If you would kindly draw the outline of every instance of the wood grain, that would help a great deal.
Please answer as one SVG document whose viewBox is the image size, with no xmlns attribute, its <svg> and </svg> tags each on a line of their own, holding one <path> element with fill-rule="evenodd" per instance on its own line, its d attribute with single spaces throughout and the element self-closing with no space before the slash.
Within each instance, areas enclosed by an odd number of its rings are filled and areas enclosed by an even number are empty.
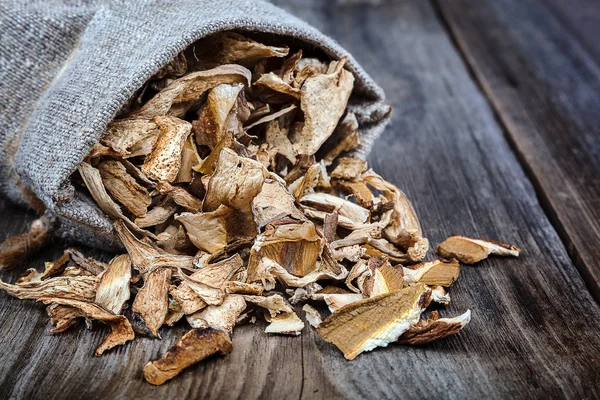
<svg viewBox="0 0 600 400">
<path fill-rule="evenodd" d="M 600 65 L 584 44 L 555 15 L 542 1 L 528 0 L 479 1 L 475 5 L 467 1 L 442 1 L 438 3 L 459 45 L 498 114 L 520 158 L 524 162 L 544 206 L 595 298 L 600 301 L 600 188 Z M 595 15 L 600 17 L 600 10 L 596 6 Z"/>
<path fill-rule="evenodd" d="M 474 312 L 471 324 L 458 335 L 422 347 L 394 346 L 361 355 L 351 363 L 307 326 L 300 338 L 266 336 L 263 323 L 238 327 L 234 334 L 234 350 L 228 358 L 209 360 L 189 369 L 166 385 L 156 388 L 144 382 L 141 372 L 144 364 L 167 351 L 179 338 L 186 328 L 161 329 L 162 340 L 142 338 L 96 359 L 92 353 L 106 331 L 98 328 L 88 333 L 82 326 L 59 335 L 49 335 L 47 318 L 41 306 L 0 294 L 0 345 L 0 392 L 4 397 L 57 399 L 74 398 L 232 398 L 330 399 L 335 398 L 528 398 L 535 397 L 596 398 L 600 396 L 600 340 L 600 311 L 571 262 L 559 238 L 538 204 L 535 193 L 508 145 L 486 101 L 476 86 L 428 1 L 387 1 L 378 6 L 347 4 L 340 8 L 329 2 L 300 0 L 286 3 L 289 9 L 343 43 L 384 88 L 394 109 L 392 125 L 378 142 L 369 161 L 375 169 L 402 188 L 413 201 L 427 234 L 435 245 L 452 233 L 499 239 L 525 248 L 520 259 L 491 258 L 476 266 L 465 266 L 457 283 L 451 288 L 452 304 L 440 314 L 453 317 L 469 308 Z M 0 203 L 0 232 L 7 235 L 25 230 L 23 216 L 10 206 Z M 41 268 L 41 261 L 60 253 L 61 242 L 54 249 L 31 263 Z M 1 272 L 2 280 L 14 280 L 17 273 Z"/>
</svg>

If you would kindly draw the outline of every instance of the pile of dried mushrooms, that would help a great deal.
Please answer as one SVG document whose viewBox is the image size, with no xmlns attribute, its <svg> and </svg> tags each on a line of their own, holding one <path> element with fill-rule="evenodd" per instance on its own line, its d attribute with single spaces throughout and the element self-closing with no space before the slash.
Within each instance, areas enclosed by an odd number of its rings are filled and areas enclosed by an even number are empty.
<svg viewBox="0 0 600 400">
<path fill-rule="evenodd" d="M 340 157 L 359 146 L 358 121 L 348 104 L 355 76 L 345 68 L 345 59 L 330 61 L 304 56 L 301 50 L 266 45 L 234 32 L 226 32 L 197 42 L 157 73 L 125 107 L 71 178 L 114 222 L 114 228 L 126 251 L 106 264 L 69 249 L 58 260 L 46 263 L 44 272 L 29 268 L 14 285 L 0 282 L 0 288 L 21 299 L 34 299 L 45 304 L 56 333 L 70 328 L 80 318 L 107 323 L 112 330 L 95 351 L 98 356 L 141 335 L 159 336 L 159 328 L 183 320 L 193 328 L 163 357 L 144 366 L 144 375 L 151 384 L 162 384 L 187 367 L 213 354 L 228 354 L 232 349 L 231 335 L 235 326 L 265 315 L 268 333 L 298 336 L 308 322 L 324 340 L 337 346 L 349 361 L 366 351 L 395 342 L 415 346 L 459 332 L 470 321 L 470 311 L 453 318 L 439 318 L 436 310 L 426 318 L 423 314 L 430 304 L 448 305 L 450 298 L 446 288 L 459 277 L 460 263 L 474 263 L 492 254 L 518 256 L 519 248 L 495 242 L 453 236 L 437 248 L 440 259 L 424 262 L 429 246 L 411 203 L 402 191 L 382 178 L 359 159 Z"/>
</svg>

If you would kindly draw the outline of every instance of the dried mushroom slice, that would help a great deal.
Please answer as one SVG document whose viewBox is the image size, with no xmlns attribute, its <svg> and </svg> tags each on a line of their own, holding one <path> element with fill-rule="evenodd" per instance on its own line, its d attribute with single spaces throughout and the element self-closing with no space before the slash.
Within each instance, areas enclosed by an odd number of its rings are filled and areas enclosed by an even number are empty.
<svg viewBox="0 0 600 400">
<path fill-rule="evenodd" d="M 369 219 L 370 215 L 369 210 L 342 198 L 324 193 L 315 193 L 305 195 L 300 199 L 300 203 L 321 213 L 309 212 L 309 215 L 324 221 L 325 214 L 337 211 L 338 215 L 338 224 L 343 227 L 354 230 L 364 226 Z"/>
<path fill-rule="evenodd" d="M 84 317 L 86 316 L 78 309 L 74 307 L 56 304 L 54 303 L 47 306 L 46 308 L 48 315 L 51 320 L 51 324 L 55 327 L 50 330 L 51 333 L 59 333 L 63 332 L 73 326 L 77 323 L 77 318 Z"/>
<path fill-rule="evenodd" d="M 424 300 L 428 293 L 425 285 L 414 285 L 394 292 L 356 302 L 343 307 L 332 314 L 319 325 L 318 331 L 322 338 L 338 347 L 344 354 L 345 358 L 352 360 L 361 353 L 381 346 L 385 347 L 390 343 L 394 342 L 413 325 L 419 321 Z"/>
<path fill-rule="evenodd" d="M 389 225 L 384 229 L 384 233 L 387 239 L 392 243 L 400 247 L 410 257 L 412 261 L 419 261 L 423 259 L 427 252 L 429 245 L 428 239 L 422 237 L 422 232 L 421 227 L 411 203 L 402 191 L 392 184 L 386 181 L 370 169 L 363 176 L 364 181 L 374 188 L 383 192 L 388 201 L 393 202 L 393 209 Z"/>
<path fill-rule="evenodd" d="M 154 207 L 144 215 L 139 217 L 134 220 L 135 224 L 141 228 L 145 228 L 158 225 L 164 223 L 176 213 L 177 209 L 177 204 L 170 200 L 162 202 Z"/>
<path fill-rule="evenodd" d="M 41 281 L 34 281 L 14 285 L 8 284 L 0 280 L 0 288 L 12 296 L 21 299 L 39 299 L 43 297 L 55 297 L 79 299 L 94 300 L 99 279 L 95 276 L 88 276 L 66 277 L 60 276 Z"/>
<path fill-rule="evenodd" d="M 175 80 L 164 89 L 158 93 L 143 106 L 131 115 L 133 118 L 146 118 L 151 119 L 157 116 L 164 116 L 169 115 L 175 117 L 182 117 L 188 110 L 191 106 L 192 102 L 197 100 L 208 90 L 220 84 L 231 84 L 242 83 L 246 85 L 250 85 L 251 75 L 250 71 L 239 65 L 222 65 L 210 70 L 194 72 Z"/>
<path fill-rule="evenodd" d="M 103 184 L 110 194 L 120 203 L 124 206 L 134 215 L 138 217 L 145 215 L 152 200 L 146 188 L 142 186 L 130 175 L 125 167 L 121 162 L 114 160 L 104 160 L 99 163 L 97 167 L 102 179 Z"/>
<path fill-rule="evenodd" d="M 256 236 L 256 230 L 253 222 L 249 215 L 221 204 L 215 211 L 199 213 L 183 213 L 175 217 L 177 221 L 181 222 L 185 227 L 188 236 L 191 241 L 197 248 L 213 254 L 221 252 L 231 243 L 237 240 L 242 241 L 248 241 Z"/>
<path fill-rule="evenodd" d="M 147 146 L 148 142 L 151 145 L 155 140 L 159 133 L 159 128 L 157 124 L 149 119 L 143 118 L 128 118 L 113 121 L 109 124 L 105 133 L 100 139 L 100 142 L 114 151 L 123 157 L 145 155 L 149 154 L 152 148 L 151 146 Z"/>
<path fill-rule="evenodd" d="M 305 220 L 304 214 L 295 206 L 294 198 L 281 182 L 275 179 L 266 179 L 261 190 L 254 198 L 252 202 L 252 213 L 257 227 L 261 228 L 266 224 L 280 218 L 286 217 L 290 217 L 297 220 Z"/>
<path fill-rule="evenodd" d="M 144 376 L 147 381 L 154 385 L 160 385 L 173 378 L 179 374 L 182 370 L 208 357 L 216 354 L 225 355 L 229 354 L 233 348 L 232 342 L 226 333 L 220 330 L 212 328 L 204 329 L 193 329 L 186 333 L 173 349 L 167 352 L 163 357 L 158 360 L 150 362 L 144 367 Z"/>
<path fill-rule="evenodd" d="M 473 239 L 462 236 L 451 236 L 443 242 L 437 247 L 436 252 L 440 257 L 449 258 L 455 258 L 465 264 L 474 264 L 486 258 L 491 254 L 501 256 L 511 256 L 518 257 L 520 252 L 519 248 L 513 245 L 484 239 Z"/>
<path fill-rule="evenodd" d="M 84 181 L 86 186 L 99 208 L 112 218 L 116 220 L 120 220 L 136 233 L 149 237 L 156 238 L 153 234 L 140 228 L 124 215 L 120 208 L 110 197 L 105 188 L 99 171 L 86 162 L 82 162 L 78 167 L 79 172 Z"/>
<path fill-rule="evenodd" d="M 197 212 L 201 209 L 202 205 L 201 201 L 189 193 L 188 191 L 181 187 L 173 186 L 167 182 L 159 182 L 156 187 L 159 192 L 166 195 L 174 201 L 178 205 L 190 211 Z"/>
<path fill-rule="evenodd" d="M 325 165 L 328 166 L 332 164 L 337 157 L 344 153 L 356 149 L 361 143 L 358 130 L 359 126 L 355 114 L 349 111 L 348 110 L 339 122 L 332 135 L 325 142 L 317 153 L 317 157 L 323 160 Z"/>
<path fill-rule="evenodd" d="M 360 159 L 354 158 L 340 158 L 335 169 L 329 174 L 332 179 L 353 180 L 361 179 L 362 174 L 367 171 L 368 166 L 366 161 Z"/>
<path fill-rule="evenodd" d="M 51 229 L 54 223 L 49 216 L 45 215 L 40 218 L 34 220 L 30 226 L 29 232 L 22 234 L 10 237 L 0 244 L 0 270 L 14 267 L 34 253 L 38 251 L 52 239 Z"/>
<path fill-rule="evenodd" d="M 163 266 L 189 268 L 193 268 L 193 257 L 184 255 L 172 254 L 143 242 L 136 238 L 126 226 L 123 221 L 115 221 L 114 226 L 120 239 L 131 259 L 133 267 L 140 271 L 141 273 L 145 273 L 156 267 Z"/>
<path fill-rule="evenodd" d="M 301 90 L 292 86 L 275 73 L 271 72 L 260 76 L 260 78 L 253 83 L 253 86 L 262 89 L 259 94 L 261 100 L 274 104 L 285 103 L 295 100 L 301 100 Z"/>
<path fill-rule="evenodd" d="M 308 323 L 314 328 L 318 328 L 322 321 L 322 319 L 321 315 L 315 308 L 308 304 L 305 304 L 302 309 L 305 313 L 305 317 Z"/>
<path fill-rule="evenodd" d="M 198 120 L 194 122 L 194 131 L 196 135 L 196 140 L 199 145 L 208 145 L 212 150 L 223 138 L 224 130 L 226 127 L 227 118 L 235 104 L 240 93 L 243 88 L 241 84 L 232 85 L 228 84 L 222 84 L 215 87 L 209 91 L 206 102 L 200 111 Z"/>
<path fill-rule="evenodd" d="M 450 304 L 450 296 L 447 292 L 443 286 L 439 285 L 435 286 L 433 286 L 431 292 L 431 301 L 445 306 L 449 304 Z"/>
<path fill-rule="evenodd" d="M 246 301 L 268 310 L 270 317 L 270 324 L 265 330 L 266 333 L 271 333 L 291 335 L 299 335 L 301 330 L 304 328 L 304 323 L 295 313 L 292 307 L 287 303 L 283 297 L 277 294 L 263 297 L 243 295 L 243 297 Z"/>
<path fill-rule="evenodd" d="M 354 76 L 348 71 L 343 69 L 346 59 L 331 62 L 327 73 L 309 77 L 304 82 L 301 89 L 301 108 L 304 114 L 304 122 L 301 132 L 293 138 L 294 148 L 297 153 L 311 155 L 316 153 L 326 139 L 330 137 L 344 112 L 354 85 Z"/>
<path fill-rule="evenodd" d="M 72 307 L 78 309 L 86 318 L 100 321 L 106 323 L 111 327 L 111 332 L 95 351 L 96 356 L 100 356 L 106 351 L 111 349 L 116 346 L 121 345 L 135 338 L 135 334 L 132 327 L 127 318 L 121 315 L 116 315 L 95 304 L 80 300 L 60 298 L 61 297 L 48 296 L 50 297 L 42 297 L 38 300 L 46 304 L 55 304 Z"/>
<path fill-rule="evenodd" d="M 208 37 L 204 39 L 198 44 L 193 46 L 194 59 L 197 60 L 198 68 L 210 68 L 217 65 L 235 63 L 250 67 L 261 60 L 274 57 L 284 57 L 288 55 L 289 51 L 288 47 L 282 47 L 270 46 L 260 43 L 238 33 L 234 32 L 223 32 Z"/>
<path fill-rule="evenodd" d="M 267 225 L 265 232 L 259 235 L 251 251 L 248 274 L 250 281 L 256 277 L 259 264 L 265 256 L 281 266 L 291 274 L 300 277 L 305 276 L 316 269 L 317 262 L 323 250 L 324 241 L 318 233 L 313 223 L 309 222 L 291 221 L 292 223 L 278 225 L 272 224 Z"/>
<path fill-rule="evenodd" d="M 207 186 L 207 192 L 203 204 L 203 211 L 215 211 L 219 206 L 224 205 L 234 208 L 241 209 L 250 209 L 251 202 L 260 191 L 267 175 L 264 166 L 258 162 L 244 157 L 239 157 L 232 149 L 223 149 L 220 154 L 219 159 L 214 172 L 210 177 Z"/>
<path fill-rule="evenodd" d="M 453 282 L 457 280 L 460 272 L 460 266 L 458 261 L 454 259 L 450 260 L 436 260 L 415 265 L 410 268 L 403 268 L 404 280 L 410 285 L 418 282 L 429 285 L 440 285 L 446 287 L 450 286 Z"/>
<path fill-rule="evenodd" d="M 154 148 L 151 153 L 147 156 L 140 170 L 150 178 L 159 181 L 171 182 L 175 181 L 181 166 L 181 156 L 184 145 L 191 131 L 192 125 L 188 122 L 177 118 L 166 116 L 156 116 L 153 121 L 159 126 L 160 132 L 154 144 Z"/>
<path fill-rule="evenodd" d="M 180 304 L 186 315 L 192 314 L 208 305 L 205 300 L 211 301 L 210 296 L 214 299 L 213 304 L 217 304 L 223 300 L 221 287 L 243 268 L 243 261 L 238 253 L 233 256 L 214 264 L 209 264 L 201 268 L 189 277 L 190 279 L 184 281 L 177 287 L 172 286 L 170 290 L 171 296 Z"/>
<path fill-rule="evenodd" d="M 322 279 L 339 280 L 343 280 L 347 275 L 348 271 L 343 268 L 343 266 L 337 265 L 333 268 L 330 263 L 318 262 L 315 270 L 302 277 L 295 276 L 289 272 L 283 267 L 269 258 L 263 257 L 257 266 L 255 275 L 250 275 L 250 269 L 248 277 L 249 281 L 261 281 L 266 290 L 272 290 L 275 286 L 277 279 L 283 284 L 290 287 L 304 287 L 317 281 Z"/>
<path fill-rule="evenodd" d="M 209 306 L 193 314 L 187 316 L 186 318 L 189 324 L 194 328 L 200 328 L 217 327 L 231 334 L 238 318 L 246 308 L 246 302 L 242 296 L 238 295 L 228 295 L 225 299 L 222 304 L 214 306 Z"/>
<path fill-rule="evenodd" d="M 419 345 L 428 343 L 457 333 L 463 329 L 471 320 L 471 311 L 467 310 L 464 314 L 453 318 L 445 318 L 437 319 L 437 312 L 433 318 L 426 320 L 421 320 L 416 324 L 411 327 L 398 338 L 398 344 Z"/>
<path fill-rule="evenodd" d="M 95 303 L 116 314 L 120 314 L 124 305 L 130 296 L 131 262 L 127 253 L 113 258 L 108 265 L 107 269 L 102 274 L 100 278 L 100 282 L 96 290 Z"/>
<path fill-rule="evenodd" d="M 144 280 L 144 285 L 137 294 L 132 307 L 133 312 L 138 313 L 154 336 L 158 337 L 158 330 L 163 324 L 167 316 L 169 305 L 168 298 L 171 274 L 173 270 L 166 268 L 159 268 L 146 274 Z"/>
</svg>

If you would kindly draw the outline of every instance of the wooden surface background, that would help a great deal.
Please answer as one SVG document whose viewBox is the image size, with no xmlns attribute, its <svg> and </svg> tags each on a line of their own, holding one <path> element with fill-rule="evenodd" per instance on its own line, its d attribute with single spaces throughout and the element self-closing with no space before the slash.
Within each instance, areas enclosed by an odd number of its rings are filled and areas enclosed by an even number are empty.
<svg viewBox="0 0 600 400">
<path fill-rule="evenodd" d="M 19 301 L 0 292 L 0 397 L 57 399 L 160 398 L 275 398 L 279 399 L 384 398 L 600 398 L 600 309 L 594 298 L 599 299 L 600 215 L 600 4 L 591 0 L 448 0 L 362 1 L 282 0 L 276 2 L 332 36 L 348 49 L 384 89 L 394 110 L 391 125 L 377 143 L 370 158 L 372 167 L 404 190 L 415 205 L 427 236 L 434 245 L 453 233 L 500 239 L 525 249 L 519 259 L 491 258 L 475 266 L 465 266 L 457 283 L 451 289 L 452 303 L 441 316 L 455 316 L 469 308 L 474 312 L 471 324 L 458 335 L 421 347 L 393 345 L 362 355 L 351 363 L 307 326 L 300 337 L 267 336 L 262 323 L 237 327 L 233 337 L 234 351 L 226 358 L 209 360 L 189 369 L 167 384 L 157 388 L 143 381 L 142 365 L 166 352 L 187 329 L 182 325 L 161 331 L 163 340 L 142 338 L 96 358 L 92 352 L 107 332 L 100 326 L 89 332 L 82 326 L 59 335 L 48 334 L 49 324 L 44 308 L 31 301 Z M 5 236 L 23 232 L 34 215 L 0 201 L 0 233 Z M 54 247 L 30 262 L 37 267 L 61 253 L 64 243 L 56 242 Z M 2 280 L 14 281 L 19 271 L 0 273 Z M 97 251 L 84 249 L 87 254 L 109 258 Z"/>
</svg>

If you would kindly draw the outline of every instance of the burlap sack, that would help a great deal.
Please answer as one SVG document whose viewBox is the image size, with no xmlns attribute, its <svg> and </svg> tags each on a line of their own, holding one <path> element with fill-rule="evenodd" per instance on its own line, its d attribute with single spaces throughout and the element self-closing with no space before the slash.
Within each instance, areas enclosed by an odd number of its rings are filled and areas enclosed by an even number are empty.
<svg viewBox="0 0 600 400">
<path fill-rule="evenodd" d="M 335 60 L 349 54 L 336 42 L 302 21 L 268 3 L 258 0 L 106 1 L 60 0 L 28 1 L 14 0 L 0 5 L 0 103 L 0 191 L 10 199 L 25 205 L 31 202 L 33 192 L 59 220 L 58 235 L 97 246 L 115 245 L 111 222 L 88 197 L 80 193 L 70 184 L 69 177 L 103 133 L 107 125 L 126 102 L 153 74 L 194 41 L 215 32 L 232 29 L 282 36 L 309 48 L 317 47 Z M 356 155 L 365 156 L 384 127 L 389 108 L 383 104 L 383 92 L 350 56 L 347 66 L 357 78 L 350 104 L 359 121 L 362 145 Z"/>
</svg>

